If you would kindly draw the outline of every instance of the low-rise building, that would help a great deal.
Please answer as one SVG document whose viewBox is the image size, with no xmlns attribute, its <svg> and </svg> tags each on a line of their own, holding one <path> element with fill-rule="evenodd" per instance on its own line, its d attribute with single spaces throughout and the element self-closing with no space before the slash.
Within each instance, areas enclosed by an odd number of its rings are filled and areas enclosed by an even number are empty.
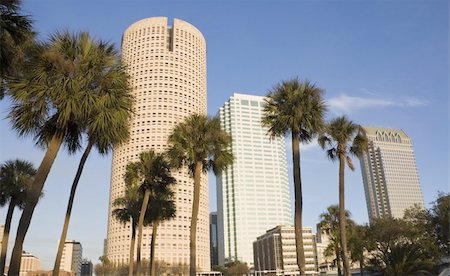
<svg viewBox="0 0 450 276">
<path fill-rule="evenodd" d="M 294 226 L 281 225 L 269 230 L 263 235 L 257 238 L 257 240 L 253 243 L 254 255 L 254 270 L 256 275 L 264 275 L 265 271 L 267 273 L 283 273 L 283 275 L 299 275 L 296 254 L 295 231 Z M 303 227 L 303 238 L 306 266 L 306 271 L 307 275 L 317 275 L 316 246 L 315 247 L 316 239 L 311 227 Z"/>
<path fill-rule="evenodd" d="M 39 258 L 27 252 L 23 251 L 21 259 L 20 269 L 19 274 L 20 272 L 19 276 L 25 276 L 29 275 L 26 273 L 30 272 L 34 272 L 37 271 L 41 269 L 41 266 Z"/>
</svg>

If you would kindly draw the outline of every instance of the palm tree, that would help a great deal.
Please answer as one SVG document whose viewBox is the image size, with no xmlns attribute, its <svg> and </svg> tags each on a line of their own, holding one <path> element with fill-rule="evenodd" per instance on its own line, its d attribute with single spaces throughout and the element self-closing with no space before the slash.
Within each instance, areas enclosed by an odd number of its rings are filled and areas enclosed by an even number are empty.
<svg viewBox="0 0 450 276">
<path fill-rule="evenodd" d="M 5 222 L 1 248 L 0 263 L 0 275 L 4 275 L 6 256 L 11 222 L 14 210 L 16 206 L 23 209 L 25 202 L 26 194 L 33 179 L 33 177 L 36 171 L 30 162 L 19 160 L 5 162 L 0 168 L 0 206 L 5 206 L 9 201 L 9 205 Z"/>
<path fill-rule="evenodd" d="M 132 229 L 131 238 L 129 258 L 129 264 L 128 268 L 129 276 L 133 276 L 134 253 L 135 245 L 136 230 L 138 223 L 140 209 L 142 205 L 142 195 L 140 190 L 140 186 L 135 184 L 125 177 L 126 188 L 123 196 L 118 198 L 113 201 L 113 206 L 118 207 L 111 212 L 115 218 L 120 222 L 125 224 L 131 221 L 131 231 Z"/>
<path fill-rule="evenodd" d="M 137 257 L 136 270 L 136 274 L 140 276 L 141 264 L 140 266 L 141 256 L 141 248 L 143 227 L 144 225 L 146 213 L 151 195 L 155 195 L 159 189 L 164 186 L 170 186 L 176 183 L 176 179 L 172 176 L 170 171 L 171 167 L 164 154 L 151 150 L 140 153 L 139 160 L 140 161 L 128 163 L 126 170 L 126 176 L 140 185 L 140 189 L 145 193 L 142 201 L 142 205 L 139 213 L 138 228 Z"/>
<path fill-rule="evenodd" d="M 326 107 L 322 98 L 324 91 L 308 81 L 309 80 L 301 81 L 297 78 L 284 81 L 272 88 L 267 96 L 262 123 L 262 125 L 269 128 L 269 133 L 274 137 L 283 137 L 290 133 L 291 135 L 293 158 L 293 170 L 295 194 L 295 228 L 296 244 L 297 262 L 301 275 L 305 275 L 305 258 L 303 245 L 302 224 L 302 209 L 303 205 L 300 160 L 300 143 L 309 143 L 321 130 L 323 126 L 323 118 L 326 111 Z"/>
<path fill-rule="evenodd" d="M 378 251 L 372 254 L 375 258 L 381 261 L 381 267 L 375 269 L 382 271 L 384 275 L 388 276 L 405 275 L 436 275 L 431 273 L 435 264 L 426 254 L 421 246 L 417 244 L 405 243 L 398 243 L 391 246 L 389 251 Z"/>
<path fill-rule="evenodd" d="M 134 255 L 134 251 L 136 232 L 143 199 L 142 190 L 138 182 L 136 183 L 133 170 L 128 170 L 124 178 L 126 186 L 124 195 L 114 200 L 113 205 L 118 208 L 114 209 L 112 213 L 117 220 L 125 224 L 131 221 L 131 228 L 132 232 L 131 236 L 129 269 L 129 275 L 133 276 Z M 171 189 L 172 183 L 164 183 L 155 188 L 155 193 L 150 195 L 149 201 L 144 220 L 144 227 L 152 223 L 153 223 L 153 230 L 151 246 L 151 253 L 150 270 L 152 269 L 154 254 L 154 246 L 156 239 L 156 234 L 158 223 L 164 220 L 174 217 L 175 213 L 174 194 Z"/>
<path fill-rule="evenodd" d="M 175 217 L 176 211 L 174 199 L 174 193 L 169 185 L 161 185 L 156 187 L 155 191 L 150 199 L 148 206 L 146 220 L 146 224 L 152 224 L 152 230 L 150 262 L 150 276 L 156 276 L 155 253 L 155 248 L 157 233 L 157 228 L 160 223 L 166 220 L 169 220 Z"/>
<path fill-rule="evenodd" d="M 334 254 L 336 258 L 335 258 L 338 271 L 338 275 L 341 275 L 341 260 L 342 252 L 340 244 L 340 240 L 339 215 L 339 209 L 338 205 L 332 205 L 327 208 L 327 212 L 320 214 L 320 221 L 318 227 L 321 231 L 321 232 L 326 234 L 331 242 L 330 243 L 327 248 L 328 255 Z M 349 216 L 350 218 L 350 213 L 347 209 L 345 212 L 346 219 L 350 221 Z"/>
<path fill-rule="evenodd" d="M 5 90 L 5 84 L 6 80 L 15 74 L 23 58 L 24 50 L 24 46 L 28 46 L 33 39 L 32 25 L 30 16 L 22 15 L 20 10 L 21 0 L 0 0 L 0 24 L 1 28 L 0 35 L 0 100 L 3 98 Z"/>
<path fill-rule="evenodd" d="M 19 223 L 8 275 L 19 275 L 19 270 L 23 244 L 35 207 L 53 163 L 62 144 L 72 153 L 79 149 L 83 132 L 91 130 L 94 116 L 100 116 L 98 107 L 108 100 L 114 101 L 114 97 L 105 96 L 109 90 L 99 70 L 103 72 L 109 72 L 109 66 L 99 66 L 102 62 L 97 53 L 108 52 L 105 48 L 112 47 L 108 44 L 100 41 L 92 41 L 88 33 L 71 34 L 67 32 L 53 34 L 48 42 L 37 45 L 31 55 L 27 58 L 22 78 L 9 82 L 11 98 L 13 104 L 9 114 L 14 129 L 22 136 L 31 134 L 36 139 L 37 143 L 47 149 L 44 157 L 38 169 L 26 200 L 26 204 Z"/>
<path fill-rule="evenodd" d="M 344 275 L 349 276 L 350 274 L 349 260 L 347 250 L 347 244 L 346 231 L 342 231 L 346 228 L 345 205 L 344 181 L 345 165 L 346 162 L 348 166 L 353 172 L 354 167 L 349 154 L 360 156 L 363 152 L 367 150 L 368 144 L 367 138 L 363 134 L 364 129 L 350 121 L 344 116 L 333 119 L 326 127 L 323 134 L 319 137 L 318 142 L 320 146 L 324 149 L 327 147 L 327 155 L 332 160 L 339 160 L 339 216 L 340 240 L 342 252 L 342 256 L 344 267 Z"/>
<path fill-rule="evenodd" d="M 186 166 L 194 179 L 194 193 L 190 229 L 190 275 L 195 276 L 196 270 L 196 245 L 197 221 L 199 209 L 200 191 L 200 183 L 202 174 L 212 169 L 215 174 L 219 173 L 233 162 L 233 156 L 229 148 L 231 143 L 231 136 L 221 129 L 219 118 L 210 118 L 205 115 L 195 114 L 189 116 L 175 127 L 168 139 L 170 147 L 168 153 L 174 166 L 180 168 Z"/>
<path fill-rule="evenodd" d="M 88 144 L 81 158 L 75 177 L 73 181 L 67 208 L 63 228 L 59 242 L 58 250 L 53 271 L 53 276 L 58 276 L 64 246 L 67 235 L 75 194 L 85 163 L 91 151 L 92 147 L 96 147 L 101 155 L 105 155 L 114 147 L 126 141 L 129 137 L 129 121 L 131 117 L 133 100 L 128 83 L 128 76 L 121 65 L 118 61 L 118 54 L 113 45 L 104 44 L 102 43 L 95 45 L 95 41 L 91 40 L 89 36 L 83 35 L 80 38 L 80 44 L 89 47 L 97 47 L 90 58 L 96 62 L 92 67 L 96 66 L 98 70 L 92 70 L 93 77 L 99 84 L 94 92 L 96 98 L 93 104 L 90 116 L 87 121 L 86 130 L 88 138 Z"/>
</svg>

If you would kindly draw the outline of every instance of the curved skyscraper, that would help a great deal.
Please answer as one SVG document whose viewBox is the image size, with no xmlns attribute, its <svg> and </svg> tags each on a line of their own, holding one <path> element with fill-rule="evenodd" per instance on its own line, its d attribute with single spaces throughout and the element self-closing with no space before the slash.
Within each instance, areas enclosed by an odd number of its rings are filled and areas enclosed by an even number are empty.
<svg viewBox="0 0 450 276">
<path fill-rule="evenodd" d="M 106 255 L 114 263 L 128 263 L 131 231 L 130 224 L 123 225 L 111 216 L 113 208 L 112 204 L 115 199 L 123 195 L 125 187 L 123 177 L 127 163 L 136 160 L 142 151 L 153 149 L 160 152 L 167 149 L 167 139 L 174 126 L 187 116 L 194 113 L 206 114 L 206 48 L 205 39 L 198 29 L 185 21 L 174 19 L 172 26 L 168 26 L 168 19 L 164 17 L 155 17 L 141 20 L 131 25 L 125 32 L 122 39 L 122 51 L 123 61 L 127 65 L 135 98 L 135 114 L 131 122 L 131 135 L 128 143 L 114 149 L 112 165 L 108 229 L 106 248 Z M 189 237 L 193 192 L 193 180 L 186 171 L 174 173 L 178 183 L 175 187 L 177 215 L 174 219 L 159 225 L 156 246 L 156 260 L 164 261 L 173 266 L 180 264 L 189 265 Z M 207 178 L 205 174 L 202 180 L 197 236 L 197 265 L 204 271 L 210 270 L 209 239 L 208 195 Z M 143 260 L 149 258 L 150 250 L 151 228 L 147 227 L 143 232 L 142 253 Z"/>
</svg>

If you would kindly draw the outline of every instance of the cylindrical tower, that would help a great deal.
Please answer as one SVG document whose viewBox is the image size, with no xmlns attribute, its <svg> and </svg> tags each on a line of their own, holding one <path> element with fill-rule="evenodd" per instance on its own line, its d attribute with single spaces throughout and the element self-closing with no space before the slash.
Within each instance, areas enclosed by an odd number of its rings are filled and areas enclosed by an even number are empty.
<svg viewBox="0 0 450 276">
<path fill-rule="evenodd" d="M 129 142 L 113 150 L 107 244 L 106 242 L 106 256 L 115 264 L 128 263 L 131 232 L 130 224 L 123 225 L 111 216 L 113 208 L 112 202 L 123 194 L 125 187 L 123 176 L 128 162 L 137 160 L 140 152 L 150 149 L 162 151 L 167 149 L 167 139 L 174 126 L 192 113 L 206 114 L 206 46 L 204 38 L 198 29 L 184 21 L 175 18 L 171 28 L 166 17 L 155 17 L 141 20 L 131 25 L 125 32 L 122 39 L 122 51 L 123 61 L 128 67 L 135 98 L 135 114 L 131 121 L 131 134 Z M 174 174 L 177 180 L 175 188 L 176 200 L 176 218 L 159 226 L 156 242 L 156 260 L 167 262 L 173 267 L 180 264 L 189 265 L 189 236 L 193 194 L 193 180 L 185 170 Z M 208 204 L 208 183 L 206 174 L 202 179 L 197 235 L 197 264 L 202 271 L 210 271 Z M 142 253 L 143 259 L 148 259 L 150 254 L 151 228 L 147 227 L 143 232 Z"/>
</svg>

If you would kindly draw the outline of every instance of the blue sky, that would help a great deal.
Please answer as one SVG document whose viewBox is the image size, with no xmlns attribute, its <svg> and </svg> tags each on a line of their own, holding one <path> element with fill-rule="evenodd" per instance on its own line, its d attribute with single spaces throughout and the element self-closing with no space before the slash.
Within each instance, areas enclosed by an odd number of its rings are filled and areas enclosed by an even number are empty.
<svg viewBox="0 0 450 276">
<path fill-rule="evenodd" d="M 119 47 L 122 33 L 130 24 L 145 17 L 160 16 L 176 17 L 192 23 L 204 34 L 207 44 L 208 93 L 208 114 L 215 115 L 218 109 L 234 92 L 263 95 L 279 81 L 296 76 L 310 79 L 325 90 L 329 107 L 328 118 L 343 114 L 359 124 L 403 129 L 412 138 L 426 206 L 435 199 L 438 191 L 449 192 L 449 1 L 187 1 L 61 1 L 51 0 L 41 1 L 23 0 L 24 10 L 33 17 L 40 38 L 45 39 L 55 30 L 88 31 L 102 39 L 112 41 Z M 103 250 L 103 240 L 106 236 L 111 156 L 103 157 L 93 153 L 88 161 L 77 192 L 68 238 L 81 241 L 85 256 L 96 262 Z M 41 258 L 44 268 L 51 269 L 54 259 L 70 189 L 80 154 L 69 156 L 61 150 L 44 187 L 46 194 L 37 207 L 23 248 Z M 319 215 L 327 206 L 338 202 L 338 165 L 326 159 L 324 152 L 313 144 L 302 148 L 302 175 L 304 184 L 304 225 L 315 226 Z M 9 107 L 9 100 L 3 100 L 0 104 L 0 162 L 15 158 L 30 160 L 38 167 L 44 152 L 34 146 L 32 139 L 18 138 L 5 118 Z M 357 170 L 346 174 L 346 205 L 357 222 L 365 224 L 368 220 L 360 170 L 358 165 Z M 216 210 L 215 178 L 210 176 L 210 210 Z M 19 214 L 16 210 L 10 243 L 11 248 Z M 4 222 L 6 207 L 0 210 L 0 222 Z M 288 158 L 290 164 L 290 148 L 288 147 Z"/>
</svg>

